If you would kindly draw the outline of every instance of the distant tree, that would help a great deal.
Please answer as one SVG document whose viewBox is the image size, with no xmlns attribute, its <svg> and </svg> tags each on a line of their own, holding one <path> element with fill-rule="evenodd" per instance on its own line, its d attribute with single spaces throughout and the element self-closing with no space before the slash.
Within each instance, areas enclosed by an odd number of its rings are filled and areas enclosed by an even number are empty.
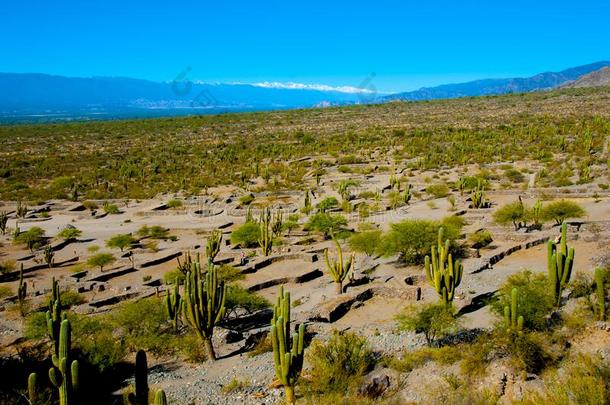
<svg viewBox="0 0 610 405">
<path fill-rule="evenodd" d="M 81 236 L 82 232 L 82 231 L 74 227 L 66 227 L 57 234 L 57 238 L 58 237 L 65 240 L 74 240 L 80 236 Z"/>
<path fill-rule="evenodd" d="M 26 245 L 31 251 L 42 243 L 45 233 L 45 231 L 41 228 L 35 226 L 24 232 L 19 233 L 13 240 L 17 243 Z"/>
<path fill-rule="evenodd" d="M 106 246 L 110 248 L 118 248 L 122 252 L 133 243 L 136 241 L 130 234 L 119 234 L 112 237 L 106 241 Z"/>
<path fill-rule="evenodd" d="M 327 197 L 316 205 L 317 209 L 322 213 L 326 212 L 327 210 L 331 208 L 337 207 L 340 205 L 339 204 L 338 200 L 334 197 Z"/>
<path fill-rule="evenodd" d="M 371 230 L 353 234 L 349 240 L 349 245 L 352 250 L 356 252 L 360 252 L 364 253 L 369 256 L 372 256 L 378 249 L 380 245 L 382 233 L 380 230 Z"/>
<path fill-rule="evenodd" d="M 260 225 L 256 222 L 246 222 L 238 228 L 232 232 L 231 237 L 231 243 L 242 247 L 247 248 L 257 247 L 259 243 L 260 229 Z"/>
<path fill-rule="evenodd" d="M 562 200 L 554 201 L 549 203 L 544 207 L 543 207 L 541 215 L 544 220 L 554 220 L 557 225 L 559 225 L 567 219 L 572 218 L 582 218 L 586 213 L 584 209 L 580 205 L 575 202 L 563 199 Z"/>
<path fill-rule="evenodd" d="M 88 259 L 86 263 L 90 266 L 100 267 L 100 271 L 103 272 L 104 267 L 113 263 L 117 260 L 115 258 L 112 254 L 106 253 L 98 253 Z"/>
<path fill-rule="evenodd" d="M 525 224 L 527 220 L 527 211 L 523 203 L 519 200 L 505 205 L 500 208 L 493 213 L 493 219 L 497 224 L 504 225 L 512 223 L 515 230 L 518 230 L 521 226 Z"/>
<path fill-rule="evenodd" d="M 412 305 L 405 308 L 397 317 L 399 329 L 419 333 L 423 333 L 428 346 L 433 346 L 441 338 L 456 329 L 457 325 L 457 321 L 452 311 L 451 307 L 441 303 L 434 303 L 432 304 L 426 304 L 422 306 L 416 305 Z"/>
<path fill-rule="evenodd" d="M 327 238 L 333 233 L 335 233 L 343 227 L 347 225 L 347 220 L 343 216 L 339 215 L 334 215 L 326 213 L 319 213 L 310 217 L 309 221 L 305 224 L 304 229 L 308 231 L 313 230 L 321 233 Z"/>
</svg>

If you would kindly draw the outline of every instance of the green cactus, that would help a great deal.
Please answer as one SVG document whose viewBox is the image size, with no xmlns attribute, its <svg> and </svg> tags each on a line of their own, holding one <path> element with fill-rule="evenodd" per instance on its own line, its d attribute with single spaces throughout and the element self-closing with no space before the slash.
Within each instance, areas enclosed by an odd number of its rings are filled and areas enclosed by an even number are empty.
<svg viewBox="0 0 610 405">
<path fill-rule="evenodd" d="M 435 288 L 441 299 L 446 305 L 450 305 L 453 301 L 455 294 L 455 290 L 459 285 L 461 281 L 463 273 L 463 266 L 459 259 L 453 260 L 452 255 L 449 251 L 450 243 L 448 238 L 443 245 L 444 228 L 441 227 L 438 232 L 438 239 L 437 246 L 431 246 L 431 255 L 425 257 L 425 270 L 427 278 L 431 285 Z"/>
<path fill-rule="evenodd" d="M 270 230 L 270 224 L 271 216 L 270 209 L 266 207 L 261 213 L 259 226 L 260 228 L 260 232 L 258 241 L 261 248 L 264 256 L 268 256 L 271 254 L 273 242 L 272 234 Z"/>
<path fill-rule="evenodd" d="M 606 317 L 606 299 L 605 284 L 606 272 L 601 268 L 595 268 L 594 278 L 596 286 L 596 293 L 597 303 L 596 312 L 598 320 L 604 321 Z"/>
<path fill-rule="evenodd" d="M 155 405 L 167 405 L 167 400 L 165 392 L 162 390 L 157 390 L 155 396 Z"/>
<path fill-rule="evenodd" d="M 179 293 L 179 284 L 177 281 L 174 286 L 172 292 L 169 288 L 165 297 L 165 306 L 168 317 L 172 322 L 174 327 L 174 331 L 178 333 L 179 324 L 180 312 L 181 314 L 182 301 L 181 297 Z"/>
<path fill-rule="evenodd" d="M 463 196 L 464 194 L 465 189 L 467 180 L 466 179 L 465 177 L 460 177 L 458 180 L 458 188 L 460 192 L 460 195 Z"/>
<path fill-rule="evenodd" d="M 147 357 L 145 351 L 139 350 L 136 355 L 135 370 L 135 392 L 129 393 L 126 401 L 131 405 L 148 405 L 149 388 L 148 385 L 148 374 Z"/>
<path fill-rule="evenodd" d="M 561 305 L 561 296 L 564 289 L 570 281 L 574 261 L 575 253 L 574 248 L 569 248 L 567 244 L 567 224 L 564 222 L 561 227 L 561 238 L 559 246 L 552 241 L 548 242 L 547 256 L 548 274 L 557 307 Z"/>
<path fill-rule="evenodd" d="M 27 284 L 24 280 L 23 275 L 23 262 L 20 266 L 19 279 L 19 283 L 17 291 L 18 300 L 20 313 L 22 317 L 25 317 L 26 308 L 25 303 L 27 295 Z"/>
<path fill-rule="evenodd" d="M 223 281 L 218 281 L 217 271 L 216 267 L 212 265 L 206 274 L 204 279 L 201 273 L 201 268 L 200 263 L 194 263 L 192 268 L 187 274 L 185 281 L 183 312 L 183 318 L 195 331 L 202 340 L 207 350 L 210 360 L 215 360 L 216 358 L 212 342 L 212 337 L 214 328 L 223 318 L 225 314 L 225 305 L 226 287 Z"/>
<path fill-rule="evenodd" d="M 504 307 L 504 320 L 506 328 L 510 330 L 519 332 L 523 330 L 524 319 L 522 315 L 518 315 L 518 292 L 517 288 L 513 288 L 511 292 L 511 304 L 509 307 L 508 305 Z"/>
<path fill-rule="evenodd" d="M 305 328 L 303 324 L 299 325 L 297 334 L 291 337 L 290 332 L 290 294 L 285 292 L 281 286 L 279 292 L 274 309 L 271 324 L 271 338 L 276 376 L 285 389 L 286 404 L 293 404 L 295 400 L 294 391 L 294 387 L 297 381 L 303 366 L 304 340 L 304 334 Z"/>
<path fill-rule="evenodd" d="M 353 253 L 347 263 L 344 263 L 343 258 L 343 254 L 342 249 L 338 241 L 333 237 L 335 243 L 337 248 L 338 260 L 336 261 L 329 259 L 329 252 L 326 248 L 324 255 L 327 268 L 330 274 L 336 285 L 337 294 L 343 294 L 343 283 L 346 278 L 352 269 L 354 261 L 354 257 Z"/>
<path fill-rule="evenodd" d="M 254 222 L 254 218 L 252 213 L 252 209 L 251 206 L 248 206 L 246 213 L 245 220 L 246 223 Z"/>
<path fill-rule="evenodd" d="M 213 262 L 213 261 L 219 252 L 221 247 L 222 239 L 222 234 L 219 229 L 215 229 L 208 238 L 206 242 L 205 252 L 209 262 Z"/>
<path fill-rule="evenodd" d="M 19 201 L 18 200 L 16 210 L 16 214 L 18 218 L 25 218 L 25 217 L 29 211 L 27 205 L 22 203 L 23 202 Z"/>
<path fill-rule="evenodd" d="M 306 190 L 305 193 L 304 202 L 304 206 L 302 210 L 304 213 L 309 214 L 313 209 L 312 203 L 311 201 L 310 194 L 309 190 Z"/>
<path fill-rule="evenodd" d="M 43 253 L 43 257 L 46 264 L 51 268 L 54 266 L 54 258 L 55 254 L 51 246 L 50 245 L 46 245 Z"/>
<path fill-rule="evenodd" d="M 274 237 L 279 237 L 281 233 L 283 224 L 283 214 L 281 210 L 277 210 L 273 215 L 271 223 L 272 223 L 271 227 L 272 233 Z"/>
<path fill-rule="evenodd" d="M 542 216 L 542 210 L 543 206 L 541 201 L 537 200 L 533 205 L 531 210 L 531 214 L 532 220 L 533 220 L 535 225 L 540 225 L 540 221 Z"/>
<path fill-rule="evenodd" d="M 1 211 L 0 214 L 0 232 L 3 236 L 6 232 L 8 220 L 8 213 L 4 211 Z"/>
<path fill-rule="evenodd" d="M 392 174 L 389 179 L 389 184 L 390 190 L 395 190 L 393 189 L 399 190 L 400 186 L 400 183 L 396 175 Z"/>
<path fill-rule="evenodd" d="M 484 208 L 488 208 L 490 204 L 486 198 L 486 194 L 484 190 L 484 186 L 482 184 L 481 180 L 479 179 L 476 187 L 471 193 L 472 207 L 479 209 Z"/>
<path fill-rule="evenodd" d="M 51 297 L 49 303 L 49 308 L 46 313 L 46 317 L 48 334 L 55 347 L 55 354 L 59 356 L 60 342 L 60 332 L 62 321 L 66 319 L 66 314 L 62 310 L 60 291 L 58 282 L 53 276 L 52 281 L 52 288 Z"/>
<path fill-rule="evenodd" d="M 30 405 L 35 405 L 39 404 L 39 391 L 38 376 L 35 372 L 29 374 L 28 381 L 28 399 Z"/>
<path fill-rule="evenodd" d="M 52 354 L 52 360 L 53 366 L 49 370 L 49 379 L 52 385 L 58 389 L 59 395 L 59 405 L 70 405 L 76 403 L 76 394 L 78 391 L 78 385 L 79 365 L 77 360 L 70 361 L 71 335 L 70 320 L 64 319 L 61 323 L 59 341 L 59 350 L 58 354 Z"/>
<path fill-rule="evenodd" d="M 408 183 L 405 189 L 402 194 L 402 199 L 405 204 L 408 205 L 412 197 L 412 185 Z"/>
<path fill-rule="evenodd" d="M 192 255 L 190 251 L 187 251 L 184 255 L 185 258 L 183 263 L 180 261 L 180 257 L 177 258 L 178 266 L 178 270 L 182 272 L 182 273 L 186 275 L 189 270 L 191 269 L 194 262 L 199 262 L 200 260 L 200 256 L 198 252 L 196 255 L 194 260 Z"/>
</svg>

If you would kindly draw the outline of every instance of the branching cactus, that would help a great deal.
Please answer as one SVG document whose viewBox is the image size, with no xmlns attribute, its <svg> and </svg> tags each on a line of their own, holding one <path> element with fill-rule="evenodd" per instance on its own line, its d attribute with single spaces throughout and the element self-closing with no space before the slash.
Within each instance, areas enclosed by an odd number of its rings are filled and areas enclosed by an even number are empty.
<svg viewBox="0 0 610 405">
<path fill-rule="evenodd" d="M 179 327 L 179 320 L 181 311 L 182 303 L 182 299 L 179 292 L 179 284 L 180 283 L 176 282 L 172 290 L 168 288 L 165 298 L 165 306 L 168 317 L 172 322 L 175 332 L 177 332 Z"/>
<path fill-rule="evenodd" d="M 177 258 L 178 266 L 178 270 L 179 270 L 184 274 L 186 274 L 192 267 L 193 263 L 201 261 L 200 260 L 200 256 L 198 252 L 196 255 L 194 260 L 192 255 L 190 251 L 187 251 L 184 256 L 185 257 L 183 262 L 181 262 L 179 257 Z"/>
<path fill-rule="evenodd" d="M 288 292 L 284 292 L 281 286 L 279 292 L 274 308 L 273 317 L 271 323 L 271 338 L 276 376 L 285 389 L 285 394 L 286 404 L 293 404 L 295 400 L 294 388 L 303 366 L 304 340 L 304 334 L 305 328 L 303 324 L 299 325 L 298 329 L 298 333 L 291 337 L 290 322 L 290 307 L 291 309 L 290 295 Z"/>
<path fill-rule="evenodd" d="M 518 315 L 518 292 L 517 288 L 513 288 L 511 292 L 511 304 L 509 307 L 508 305 L 504 307 L 504 320 L 506 328 L 510 330 L 519 332 L 523 330 L 524 319 L 523 316 Z"/>
<path fill-rule="evenodd" d="M 531 215 L 535 225 L 540 225 L 540 221 L 542 216 L 542 210 L 543 206 L 541 201 L 537 200 L 532 206 Z"/>
<path fill-rule="evenodd" d="M 46 245 L 46 246 L 43 253 L 43 257 L 45 262 L 48 266 L 49 268 L 53 268 L 54 264 L 54 258 L 55 254 L 51 246 L 50 245 Z"/>
<path fill-rule="evenodd" d="M 70 357 L 71 337 L 71 329 L 69 320 L 65 319 L 61 323 L 59 342 L 59 354 L 53 354 L 52 359 L 53 366 L 49 370 L 49 379 L 52 385 L 58 389 L 59 395 L 59 405 L 71 405 L 76 403 L 76 394 L 78 390 L 78 385 L 79 365 L 77 360 L 71 361 Z"/>
<path fill-rule="evenodd" d="M 561 239 L 558 247 L 553 241 L 548 241 L 547 261 L 549 278 L 554 295 L 555 301 L 558 307 L 561 303 L 561 296 L 564 289 L 570 281 L 575 254 L 575 249 L 567 246 L 567 224 L 564 222 L 561 227 Z"/>
<path fill-rule="evenodd" d="M 218 281 L 217 271 L 216 267 L 212 265 L 203 277 L 201 273 L 201 268 L 199 263 L 194 263 L 192 270 L 188 272 L 185 281 L 185 285 L 183 311 L 183 317 L 187 324 L 191 326 L 204 343 L 210 359 L 215 361 L 216 357 L 212 343 L 212 339 L 214 328 L 223 318 L 225 314 L 225 305 L 226 287 L 223 281 Z"/>
<path fill-rule="evenodd" d="M 259 226 L 260 230 L 259 237 L 258 241 L 261 248 L 264 256 L 269 256 L 272 250 L 273 241 L 272 234 L 270 227 L 271 215 L 269 208 L 266 208 L 261 214 Z"/>
<path fill-rule="evenodd" d="M 480 179 L 479 179 L 476 187 L 471 193 L 472 207 L 477 209 L 489 207 L 489 202 L 486 197 L 486 192 L 485 194 L 484 187 Z"/>
<path fill-rule="evenodd" d="M 136 355 L 135 372 L 135 392 L 128 394 L 127 400 L 130 405 L 148 405 L 149 388 L 148 385 L 148 372 L 147 359 L 145 351 L 139 350 Z"/>
<path fill-rule="evenodd" d="M 22 317 L 25 317 L 25 312 L 26 310 L 25 303 L 27 295 L 27 284 L 24 280 L 23 275 L 23 264 L 21 264 L 20 267 L 19 279 L 19 283 L 17 291 L 18 300 L 20 313 Z"/>
<path fill-rule="evenodd" d="M 453 301 L 455 294 L 455 290 L 459 285 L 461 281 L 463 273 L 463 266 L 459 259 L 454 260 L 449 252 L 450 244 L 448 238 L 443 245 L 442 241 L 444 236 L 444 228 L 441 227 L 438 232 L 438 245 L 431 247 L 431 255 L 425 257 L 425 270 L 428 280 L 438 293 L 441 299 L 446 305 L 450 305 Z"/>
<path fill-rule="evenodd" d="M 209 262 L 213 262 L 213 261 L 219 252 L 221 247 L 222 239 L 222 234 L 219 229 L 215 229 L 207 239 L 206 244 L 205 252 Z"/>
<path fill-rule="evenodd" d="M 47 330 L 50 338 L 54 344 L 55 350 L 55 354 L 59 356 L 60 337 L 60 333 L 62 321 L 66 319 L 66 314 L 62 312 L 62 308 L 60 292 L 58 281 L 53 278 L 52 281 L 52 288 L 51 297 L 49 303 L 49 308 L 46 314 Z"/>
<path fill-rule="evenodd" d="M 606 272 L 601 268 L 596 268 L 594 275 L 594 278 L 596 286 L 596 299 L 597 303 L 596 310 L 596 314 L 599 321 L 604 321 L 606 317 L 606 299 L 605 284 Z"/>
<path fill-rule="evenodd" d="M 329 252 L 326 248 L 324 255 L 327 268 L 331 276 L 334 281 L 336 286 L 337 294 L 343 294 L 343 283 L 349 274 L 353 267 L 354 259 L 354 255 L 352 254 L 349 259 L 346 263 L 344 263 L 343 256 L 342 248 L 337 240 L 333 238 L 337 248 L 338 259 L 336 261 L 329 258 Z"/>
<path fill-rule="evenodd" d="M 272 231 L 274 237 L 279 237 L 281 233 L 283 224 L 283 214 L 281 210 L 277 210 L 273 215 L 272 219 L 272 223 L 271 227 Z"/>
</svg>

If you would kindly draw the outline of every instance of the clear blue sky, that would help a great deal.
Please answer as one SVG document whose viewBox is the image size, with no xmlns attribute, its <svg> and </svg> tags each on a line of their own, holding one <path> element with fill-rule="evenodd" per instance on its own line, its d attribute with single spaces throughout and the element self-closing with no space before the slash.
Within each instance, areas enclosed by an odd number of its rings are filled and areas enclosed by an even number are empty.
<svg viewBox="0 0 610 405">
<path fill-rule="evenodd" d="M 376 73 L 372 83 L 381 91 L 406 90 L 422 86 L 487 77 L 521 76 L 610 59 L 610 1 L 491 1 L 390 1 L 384 0 L 366 1 L 191 1 L 86 1 L 34 1 L 2 0 L 0 8 L 0 72 L 38 72 L 71 76 L 123 76 L 156 80 L 171 80 L 189 65 L 191 79 L 209 81 L 287 81 L 357 86 L 371 73 Z"/>
</svg>

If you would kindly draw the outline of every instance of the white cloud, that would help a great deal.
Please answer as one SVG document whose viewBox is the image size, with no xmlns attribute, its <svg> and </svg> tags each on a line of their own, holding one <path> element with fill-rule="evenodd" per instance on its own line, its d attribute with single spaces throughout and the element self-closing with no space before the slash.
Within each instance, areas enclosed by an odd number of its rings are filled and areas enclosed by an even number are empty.
<svg viewBox="0 0 610 405">
<path fill-rule="evenodd" d="M 329 91 L 354 94 L 361 93 L 365 93 L 369 94 L 374 92 L 369 89 L 347 86 L 332 86 L 320 84 L 307 84 L 292 82 L 273 82 L 263 81 L 265 82 L 252 83 L 252 85 L 258 87 L 279 89 L 302 90 Z"/>
</svg>

